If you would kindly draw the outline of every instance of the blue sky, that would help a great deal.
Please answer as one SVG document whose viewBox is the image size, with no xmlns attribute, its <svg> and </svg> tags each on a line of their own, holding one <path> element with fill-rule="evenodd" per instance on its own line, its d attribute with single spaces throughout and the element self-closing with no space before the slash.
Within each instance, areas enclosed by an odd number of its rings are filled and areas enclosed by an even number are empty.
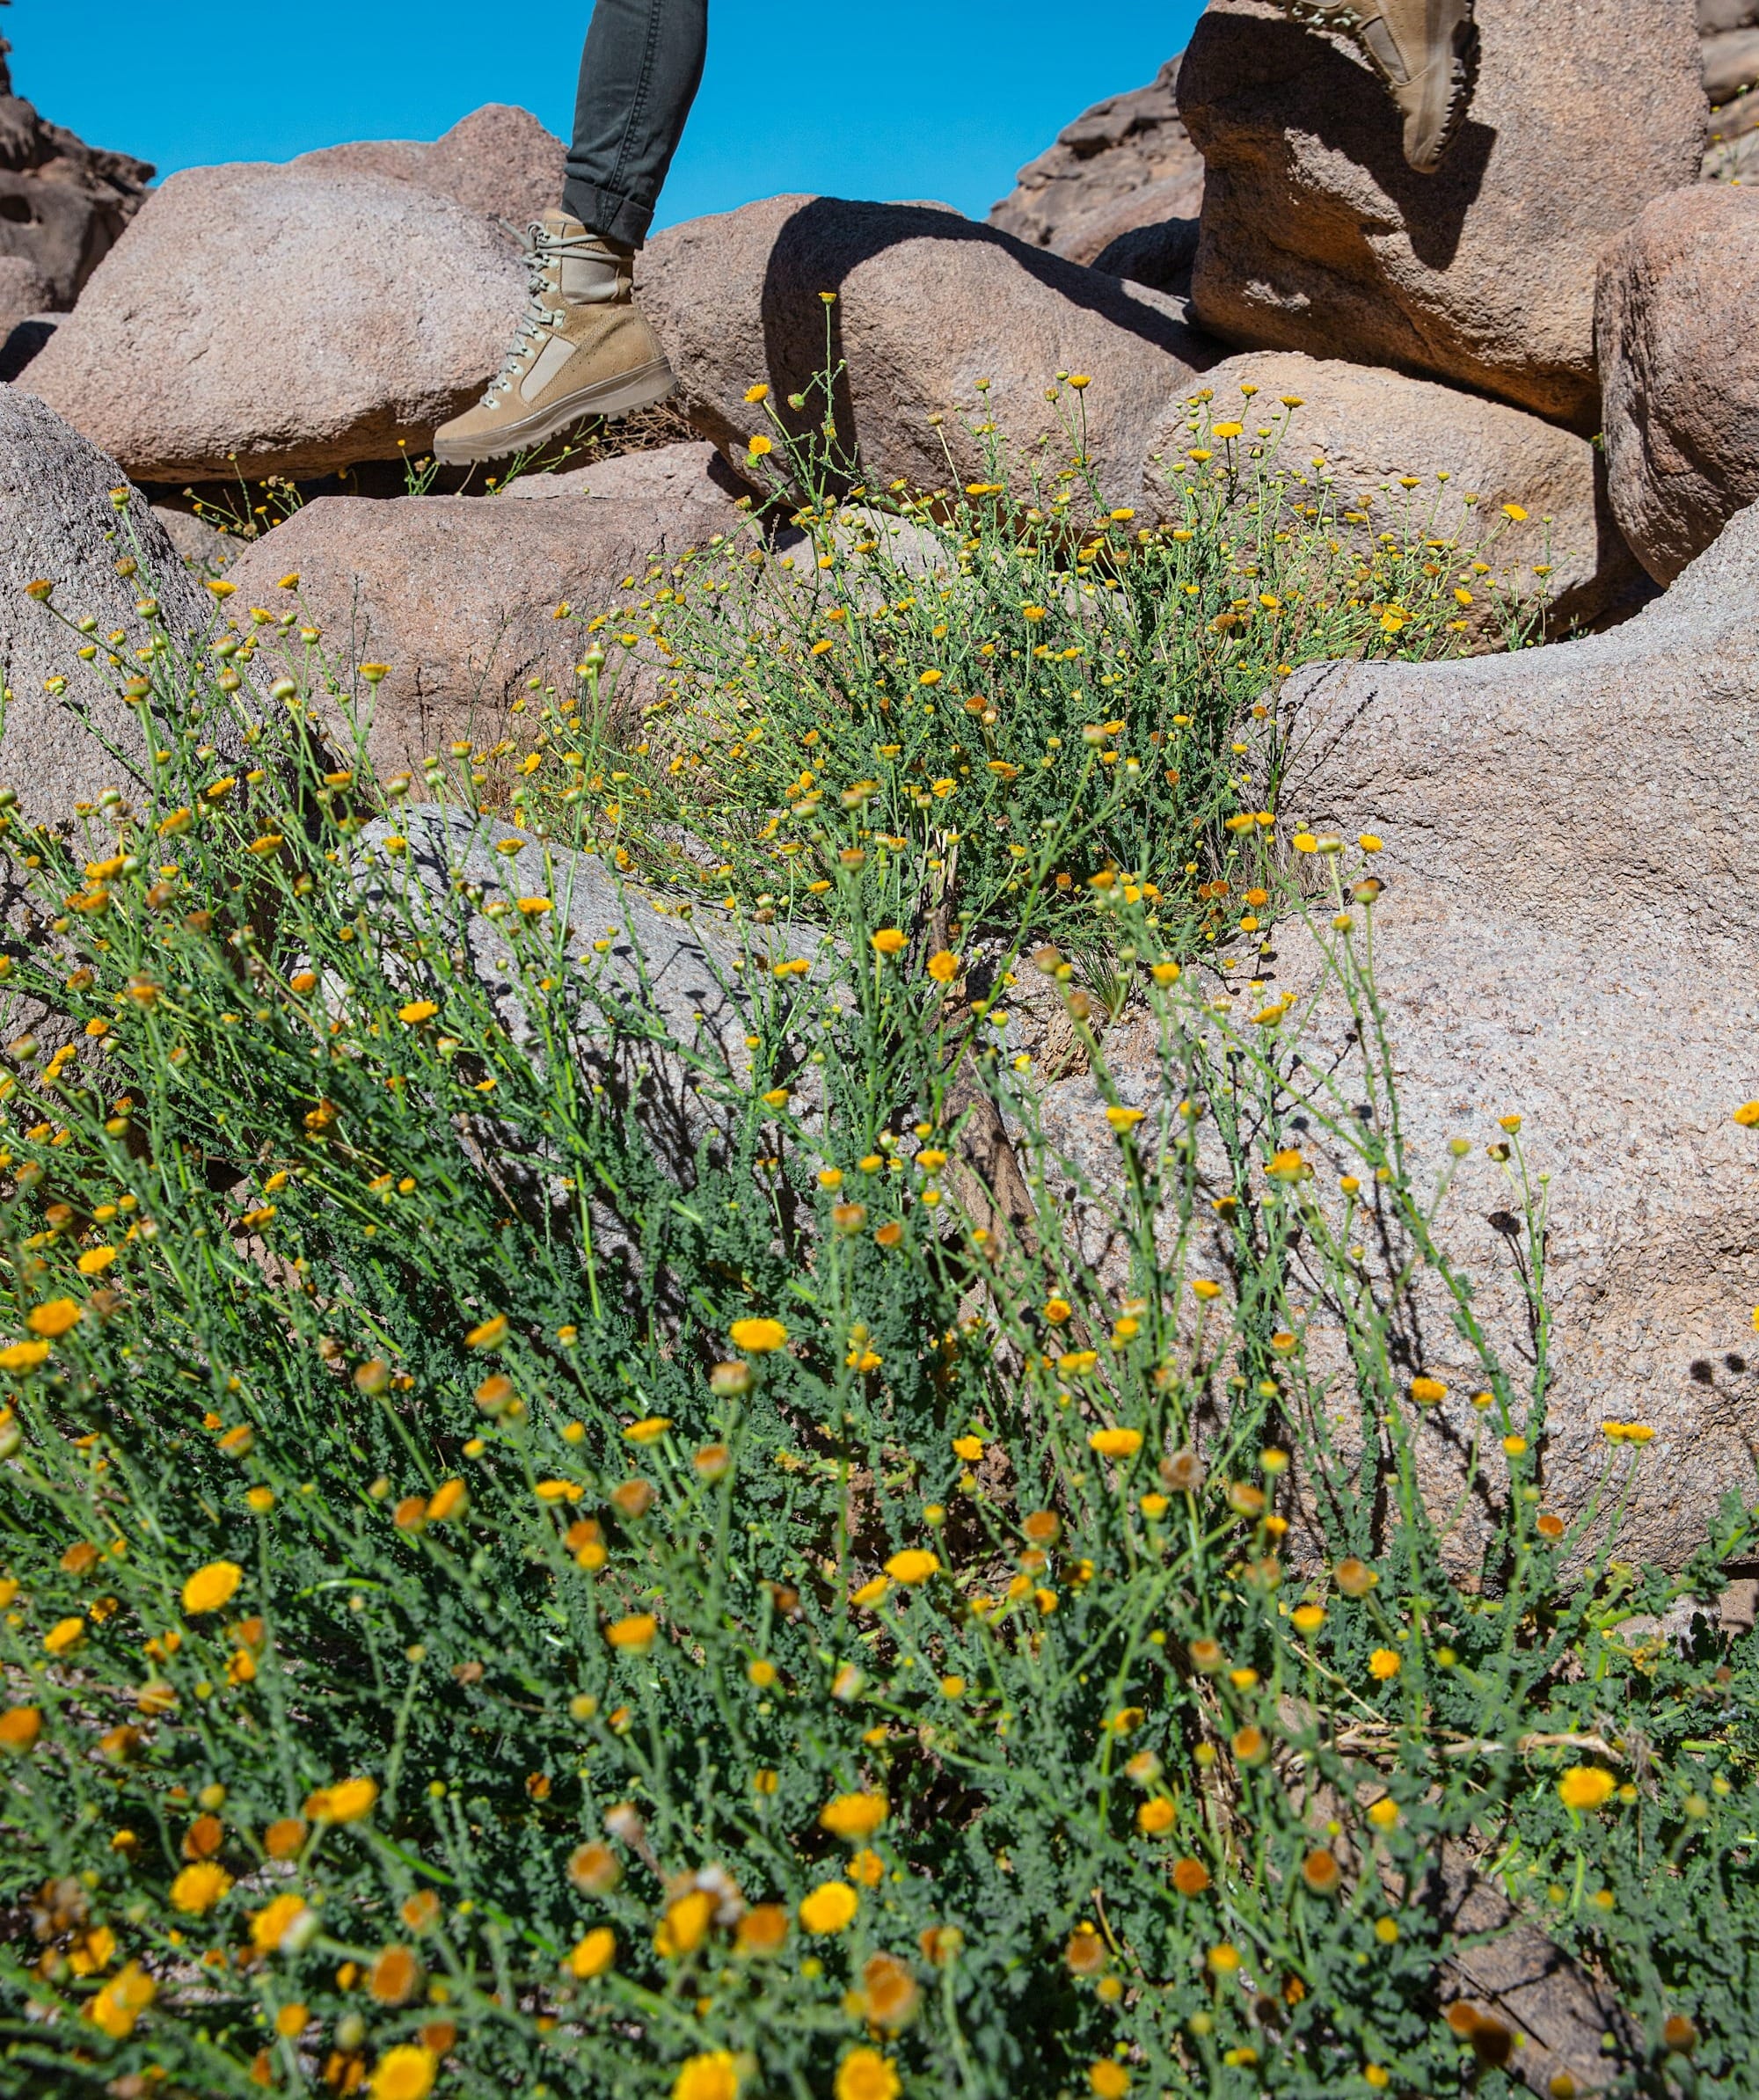
<svg viewBox="0 0 1759 2100">
<path fill-rule="evenodd" d="M 1094 15 L 1066 0 L 883 0 L 802 9 L 755 0 L 712 0 L 709 73 L 660 213 L 664 224 L 790 189 L 890 199 L 935 198 L 981 216 L 1069 118 L 1105 94 L 1142 84 L 1186 40 L 1202 0 L 1117 0 Z M 16 90 L 91 142 L 133 152 L 170 171 L 181 166 L 240 158 L 276 159 L 351 138 L 434 136 L 484 101 L 519 102 L 565 134 L 590 0 L 545 8 L 539 0 L 298 0 L 241 6 L 227 0 L 18 0 L 0 14 L 0 29 L 13 40 Z"/>
</svg>

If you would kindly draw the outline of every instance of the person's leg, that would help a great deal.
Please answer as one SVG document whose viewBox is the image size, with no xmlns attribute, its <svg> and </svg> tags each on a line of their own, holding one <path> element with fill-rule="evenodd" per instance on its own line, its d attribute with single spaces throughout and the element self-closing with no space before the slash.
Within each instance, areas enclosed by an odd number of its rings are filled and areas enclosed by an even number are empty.
<svg viewBox="0 0 1759 2100">
<path fill-rule="evenodd" d="M 597 0 L 583 57 L 574 140 L 568 155 L 563 202 L 530 231 L 531 301 L 501 368 L 479 403 L 435 432 L 434 455 L 446 464 L 486 462 L 542 445 L 591 418 L 624 414 L 666 398 L 676 383 L 656 336 L 633 302 L 633 257 L 646 231 L 703 71 L 708 0 Z"/>
<path fill-rule="evenodd" d="M 639 247 L 648 232 L 658 199 L 702 77 L 707 40 L 707 0 L 596 0 L 584 48 L 562 202 L 565 210 L 582 224 L 617 244 Z"/>
<path fill-rule="evenodd" d="M 1470 98 L 1476 33 L 1472 19 L 1474 0 L 1276 0 L 1292 18 L 1350 35 L 1385 81 L 1404 118 L 1404 148 L 1407 163 L 1419 172 L 1434 172 L 1456 135 Z"/>
</svg>

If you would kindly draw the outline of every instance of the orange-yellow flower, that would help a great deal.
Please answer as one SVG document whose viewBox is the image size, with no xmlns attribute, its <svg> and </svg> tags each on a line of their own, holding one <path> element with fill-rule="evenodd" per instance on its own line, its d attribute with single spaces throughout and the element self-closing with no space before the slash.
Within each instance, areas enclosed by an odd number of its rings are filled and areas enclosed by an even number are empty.
<svg viewBox="0 0 1759 2100">
<path fill-rule="evenodd" d="M 1113 1427 L 1097 1430 L 1090 1433 L 1088 1440 L 1090 1447 L 1101 1456 L 1126 1458 L 1132 1456 L 1139 1450 L 1142 1442 L 1142 1432 L 1134 1429 Z"/>
<path fill-rule="evenodd" d="M 871 1835 L 886 1821 L 889 1805 L 886 1795 L 869 1792 L 858 1792 L 836 1796 L 820 1813 L 819 1821 L 822 1828 L 845 1840 L 864 1840 Z"/>
<path fill-rule="evenodd" d="M 380 2056 L 374 2073 L 370 2089 L 374 2100 L 427 2100 L 434 2087 L 440 2062 L 434 2052 L 423 2044 L 403 2044 L 390 2048 Z"/>
<path fill-rule="evenodd" d="M 296 1894 L 288 1893 L 275 1897 L 261 1910 L 253 1914 L 251 1921 L 252 1941 L 258 1951 L 267 1954 L 278 1951 L 289 1930 L 308 1911 L 303 1898 Z"/>
<path fill-rule="evenodd" d="M 608 1927 L 598 1927 L 588 1932 L 575 1946 L 567 1958 L 567 1967 L 573 1976 L 581 1980 L 589 1980 L 603 1973 L 612 1965 L 616 1952 L 615 1933 Z"/>
<path fill-rule="evenodd" d="M 221 1560 L 208 1564 L 195 1571 L 186 1579 L 181 1594 L 184 1610 L 193 1615 L 209 1613 L 223 1608 L 236 1594 L 243 1578 L 243 1568 L 231 1561 Z"/>
<path fill-rule="evenodd" d="M 895 956 L 907 945 L 907 937 L 897 928 L 886 928 L 875 932 L 871 937 L 871 944 L 876 952 L 885 957 Z"/>
<path fill-rule="evenodd" d="M 1616 1790 L 1617 1783 L 1609 1774 L 1597 1768 L 1578 1765 L 1566 1771 L 1558 1783 L 1558 1795 L 1565 1805 L 1574 1810 L 1596 1810 L 1604 1805 Z"/>
<path fill-rule="evenodd" d="M 357 1820 L 368 1814 L 377 1801 L 378 1783 L 370 1778 L 354 1777 L 315 1790 L 306 1800 L 304 1813 L 311 1819 L 339 1824 Z"/>
<path fill-rule="evenodd" d="M 937 1555 L 926 1549 L 904 1549 L 892 1556 L 885 1564 L 887 1571 L 894 1580 L 908 1586 L 923 1583 L 939 1571 L 941 1564 Z"/>
<path fill-rule="evenodd" d="M 169 1892 L 172 1907 L 185 1914 L 200 1915 L 218 1905 L 232 1886 L 232 1878 L 224 1868 L 211 1860 L 198 1862 L 184 1868 L 175 1878 Z"/>
<path fill-rule="evenodd" d="M 9 1709 L 0 1714 L 0 1749 L 26 1752 L 33 1748 L 40 1734 L 42 1718 L 40 1710 L 33 1706 L 22 1706 Z"/>
<path fill-rule="evenodd" d="M 643 1652 L 651 1645 L 657 1634 L 657 1619 L 650 1614 L 636 1614 L 624 1616 L 609 1625 L 605 1630 L 607 1641 L 617 1650 Z"/>
<path fill-rule="evenodd" d="M 785 1941 L 790 1921 L 785 1909 L 778 1904 L 765 1903 L 748 1910 L 738 1924 L 735 1946 L 741 1954 L 765 1957 L 777 1953 Z"/>
<path fill-rule="evenodd" d="M 736 2100 L 741 2078 L 737 2059 L 728 2051 L 699 2053 L 688 2059 L 680 2068 L 673 2088 L 672 2100 Z"/>
<path fill-rule="evenodd" d="M 864 2045 L 850 2051 L 839 2064 L 835 2084 L 835 2100 L 896 2100 L 902 2089 L 894 2064 L 878 2051 Z"/>
<path fill-rule="evenodd" d="M 33 1308 L 26 1316 L 26 1323 L 33 1334 L 52 1340 L 61 1338 L 77 1323 L 82 1316 L 82 1309 L 77 1302 L 68 1297 L 59 1297 Z"/>
<path fill-rule="evenodd" d="M 151 2004 L 158 1990 L 156 1981 L 132 1961 L 99 1991 L 86 2008 L 86 2017 L 113 2040 L 124 2040 L 132 2033 L 139 2017 Z"/>
<path fill-rule="evenodd" d="M 656 1950 L 663 1956 L 675 1958 L 690 1953 L 701 1943 L 713 1920 L 717 1899 L 701 1889 L 691 1889 L 668 1906 L 655 1940 Z"/>
<path fill-rule="evenodd" d="M 929 975 L 937 982 L 943 984 L 948 983 L 958 974 L 960 958 L 952 952 L 942 950 L 931 956 L 926 966 Z"/>
<path fill-rule="evenodd" d="M 1371 1652 L 1369 1663 L 1369 1673 L 1378 1681 L 1386 1681 L 1397 1676 L 1402 1668 L 1402 1658 L 1395 1650 L 1379 1646 Z"/>
<path fill-rule="evenodd" d="M 729 1331 L 730 1338 L 734 1345 L 748 1354 L 764 1354 L 780 1350 L 788 1340 L 788 1331 L 780 1321 L 767 1317 L 748 1317 L 734 1322 Z"/>
<path fill-rule="evenodd" d="M 811 1933 L 828 1936 L 840 1933 L 853 1921 L 859 1905 L 856 1890 L 846 1881 L 836 1879 L 819 1884 L 801 1901 L 799 1913 L 802 1925 Z"/>
<path fill-rule="evenodd" d="M 1177 1861 L 1173 1868 L 1172 1878 L 1174 1887 L 1182 1896 L 1192 1897 L 1201 1894 L 1210 1886 L 1210 1876 L 1204 1863 L 1194 1857 L 1186 1856 Z"/>
</svg>

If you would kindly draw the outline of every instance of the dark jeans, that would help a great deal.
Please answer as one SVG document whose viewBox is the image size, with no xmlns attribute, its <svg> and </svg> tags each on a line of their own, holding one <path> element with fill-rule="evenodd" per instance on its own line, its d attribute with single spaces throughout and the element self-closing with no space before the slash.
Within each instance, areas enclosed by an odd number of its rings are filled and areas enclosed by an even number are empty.
<svg viewBox="0 0 1759 2100">
<path fill-rule="evenodd" d="M 565 210 L 601 235 L 638 247 L 644 240 L 701 78 L 706 49 L 708 0 L 596 0 L 585 45 L 562 201 Z"/>
</svg>

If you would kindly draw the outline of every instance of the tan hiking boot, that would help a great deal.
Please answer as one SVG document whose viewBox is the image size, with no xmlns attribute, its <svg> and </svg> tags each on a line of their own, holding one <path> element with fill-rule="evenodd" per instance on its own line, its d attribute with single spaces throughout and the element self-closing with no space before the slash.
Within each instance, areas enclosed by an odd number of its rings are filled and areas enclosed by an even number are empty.
<svg viewBox="0 0 1759 2100">
<path fill-rule="evenodd" d="M 448 465 L 490 461 L 535 447 L 591 418 L 620 415 L 665 399 L 675 381 L 653 329 L 632 301 L 633 252 L 612 246 L 562 211 L 552 209 L 529 229 L 530 303 L 499 372 L 478 405 L 439 428 L 434 442 L 434 456 Z"/>
<path fill-rule="evenodd" d="M 1404 117 L 1404 152 L 1413 171 L 1434 172 L 1456 133 L 1470 100 L 1477 37 L 1472 18 L 1474 0 L 1292 0 L 1288 11 L 1299 19 L 1351 36 L 1386 82 Z"/>
</svg>

